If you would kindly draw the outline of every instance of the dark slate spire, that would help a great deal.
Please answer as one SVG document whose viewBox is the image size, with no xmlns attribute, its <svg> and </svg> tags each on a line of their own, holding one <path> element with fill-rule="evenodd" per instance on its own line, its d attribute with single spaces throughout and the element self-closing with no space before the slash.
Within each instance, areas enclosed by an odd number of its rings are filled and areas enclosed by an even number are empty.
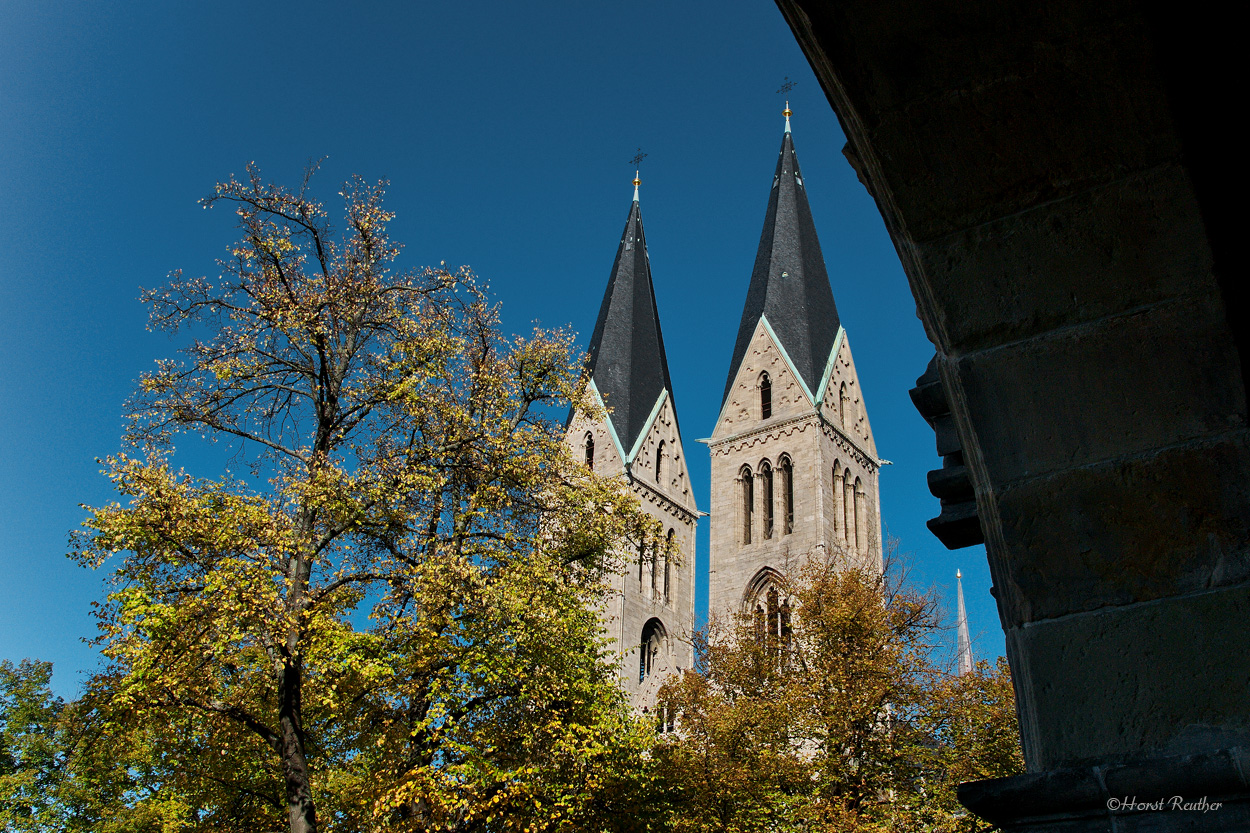
<svg viewBox="0 0 1250 833">
<path fill-rule="evenodd" d="M 635 194 L 606 290 L 589 348 L 589 368 L 591 376 L 611 413 L 609 417 L 626 454 L 630 453 L 638 437 L 647 426 L 647 421 L 661 392 L 667 389 L 671 400 L 672 391 L 653 288 L 637 192 L 638 181 L 635 177 Z"/>
<path fill-rule="evenodd" d="M 727 398 L 760 317 L 765 315 L 775 334 L 811 393 L 815 396 L 839 327 L 839 319 L 789 129 L 789 110 L 787 105 L 786 126 L 759 246 L 727 379 L 723 401 Z"/>
</svg>

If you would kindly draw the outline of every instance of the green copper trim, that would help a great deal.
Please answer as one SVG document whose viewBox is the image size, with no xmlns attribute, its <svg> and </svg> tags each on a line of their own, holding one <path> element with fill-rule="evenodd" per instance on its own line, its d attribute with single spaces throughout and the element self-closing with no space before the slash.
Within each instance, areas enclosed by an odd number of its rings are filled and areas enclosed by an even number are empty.
<svg viewBox="0 0 1250 833">
<path fill-rule="evenodd" d="M 593 378 L 590 378 L 588 385 L 592 392 L 599 407 L 605 411 L 605 421 L 611 438 L 622 462 L 623 467 L 629 464 L 624 452 L 623 447 L 615 430 L 610 414 L 606 412 L 606 407 L 603 399 L 595 384 Z"/>
<path fill-rule="evenodd" d="M 639 452 L 654 423 L 658 416 L 660 409 L 668 397 L 668 393 L 667 389 L 663 389 L 656 401 L 626 461 L 626 465 L 631 465 Z"/>
<path fill-rule="evenodd" d="M 787 352 L 779 339 L 776 335 L 767 319 L 766 315 L 762 314 L 760 320 L 772 340 L 780 352 L 790 371 L 800 385 L 804 393 L 814 407 L 817 407 L 817 402 L 802 377 L 797 371 Z"/>
<path fill-rule="evenodd" d="M 831 351 L 824 369 L 816 400 L 818 410 L 819 409 L 827 391 L 827 387 L 835 365 L 837 356 L 843 343 L 845 335 L 845 329 L 840 325 Z"/>
</svg>

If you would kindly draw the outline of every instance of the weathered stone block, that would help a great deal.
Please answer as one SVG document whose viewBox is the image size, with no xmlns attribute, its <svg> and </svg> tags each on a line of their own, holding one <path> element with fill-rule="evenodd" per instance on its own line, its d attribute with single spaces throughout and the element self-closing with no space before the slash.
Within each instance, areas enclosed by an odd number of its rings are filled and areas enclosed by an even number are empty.
<svg viewBox="0 0 1250 833">
<path fill-rule="evenodd" d="M 930 241 L 918 247 L 953 355 L 1032 337 L 1060 327 L 1083 323 L 1184 295 L 1218 293 L 1197 200 L 1183 168 L 1168 164 L 1031 210 Z"/>
<path fill-rule="evenodd" d="M 1250 746 L 1250 719 L 1244 707 L 1250 676 L 1250 653 L 1244 650 L 1250 613 L 1250 587 L 1243 585 L 1139 604 L 1112 608 L 1007 629 L 1007 638 L 1017 690 L 1028 694 L 1018 699 L 1028 767 L 1032 771 L 1097 762 L 1127 761 L 1137 756 L 1199 752 L 1208 748 Z M 1204 696 L 1192 696 L 1197 685 Z"/>
<path fill-rule="evenodd" d="M 1054 335 L 964 357 L 953 367 L 970 417 L 974 424 L 990 487 L 1000 490 L 1019 480 L 1127 455 L 1137 454 L 1245 426 L 1245 404 L 1238 358 L 1229 337 L 1222 304 L 1218 298 L 1191 298 L 1064 331 Z"/>
<path fill-rule="evenodd" d="M 911 241 L 921 242 L 1018 213 L 1041 203 L 1053 201 L 1178 158 L 1181 151 L 1171 131 L 1170 115 L 1160 97 L 1142 94 L 1153 85 L 1131 82 L 1108 86 L 1106 79 L 1140 78 L 1155 73 L 1141 52 L 1129 57 L 1114 52 L 1085 54 L 1079 63 L 1051 60 L 1022 74 L 1007 73 L 989 83 L 907 103 L 903 108 L 881 114 L 879 123 L 866 131 L 868 141 L 878 154 L 889 190 L 907 223 Z"/>
<path fill-rule="evenodd" d="M 1008 555 L 996 581 L 1004 627 L 1115 605 L 1128 604 L 1239 583 L 1250 578 L 1250 435 L 1243 432 L 1220 442 L 1179 447 L 1125 461 L 1077 469 L 1010 488 L 997 495 L 997 516 Z M 1204 477 L 1192 478 L 1193 471 L 1204 471 Z"/>
</svg>

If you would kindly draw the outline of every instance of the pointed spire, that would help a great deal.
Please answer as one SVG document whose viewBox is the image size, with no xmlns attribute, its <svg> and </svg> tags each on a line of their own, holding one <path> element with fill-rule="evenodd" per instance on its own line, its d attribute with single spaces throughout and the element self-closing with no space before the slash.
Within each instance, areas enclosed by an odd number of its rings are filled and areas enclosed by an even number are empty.
<svg viewBox="0 0 1250 833">
<path fill-rule="evenodd" d="M 765 315 L 784 349 L 810 391 L 815 392 L 819 387 L 840 323 L 792 139 L 787 118 L 787 128 L 784 134 L 761 237 L 725 388 L 726 400 L 760 317 Z"/>
<path fill-rule="evenodd" d="M 787 134 L 791 133 L 790 118 L 792 112 L 789 107 L 788 99 L 783 113 L 785 117 L 785 128 L 784 132 Z"/>
<path fill-rule="evenodd" d="M 627 455 L 644 430 L 661 393 L 667 390 L 671 401 L 672 390 L 657 310 L 638 198 L 639 178 L 635 174 L 635 193 L 589 347 L 589 371 L 610 412 L 609 418 Z"/>
<path fill-rule="evenodd" d="M 961 571 L 957 570 L 957 668 L 959 676 L 973 671 L 973 660 L 963 592 Z"/>
</svg>

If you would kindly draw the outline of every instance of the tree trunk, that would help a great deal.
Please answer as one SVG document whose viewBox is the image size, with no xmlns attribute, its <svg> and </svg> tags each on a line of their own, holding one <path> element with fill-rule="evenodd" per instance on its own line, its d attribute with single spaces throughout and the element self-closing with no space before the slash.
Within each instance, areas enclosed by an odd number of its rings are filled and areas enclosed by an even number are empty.
<svg viewBox="0 0 1250 833">
<path fill-rule="evenodd" d="M 291 833 L 317 833 L 316 815 L 305 752 L 305 740 L 302 722 L 302 661 L 297 657 L 288 657 L 284 664 L 280 689 L 280 710 L 279 714 L 281 754 Z"/>
</svg>

